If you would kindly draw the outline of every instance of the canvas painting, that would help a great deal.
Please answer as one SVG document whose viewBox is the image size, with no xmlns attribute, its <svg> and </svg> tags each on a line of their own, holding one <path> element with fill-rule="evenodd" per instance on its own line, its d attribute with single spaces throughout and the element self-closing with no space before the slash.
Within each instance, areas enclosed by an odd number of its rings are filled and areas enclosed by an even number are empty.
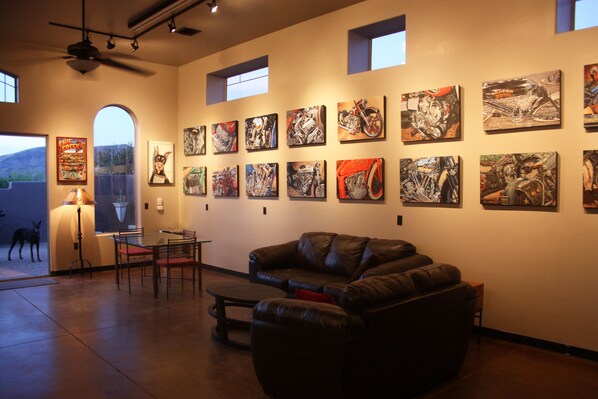
<svg viewBox="0 0 598 399">
<path fill-rule="evenodd" d="M 231 121 L 227 122 L 223 122 L 212 125 L 212 140 L 213 152 L 214 154 L 223 153 L 234 153 L 238 151 L 238 121 Z"/>
<path fill-rule="evenodd" d="M 212 188 L 215 197 L 239 197 L 238 165 L 227 167 L 214 171 L 212 175 Z"/>
<path fill-rule="evenodd" d="M 598 64 L 590 64 L 584 66 L 584 127 L 593 127 L 598 126 Z"/>
<path fill-rule="evenodd" d="M 448 204 L 458 204 L 460 201 L 460 161 L 459 157 L 453 156 L 442 156 L 440 157 L 410 158 L 405 158 L 400 160 L 400 198 L 403 203 L 425 203 Z"/>
<path fill-rule="evenodd" d="M 326 140 L 325 127 L 325 106 L 321 105 L 291 110 L 287 111 L 287 146 L 299 146 L 325 144 Z"/>
<path fill-rule="evenodd" d="M 383 139 L 385 136 L 385 96 L 375 96 L 377 97 L 365 98 L 337 103 L 338 119 L 338 139 L 342 142 L 361 140 Z"/>
<path fill-rule="evenodd" d="M 174 144 L 170 142 L 166 142 L 148 141 L 148 166 L 149 184 L 170 184 L 174 183 Z"/>
<path fill-rule="evenodd" d="M 342 200 L 365 200 L 376 201 L 384 199 L 383 158 L 366 158 L 368 159 L 344 160 L 338 160 L 336 167 L 337 189 L 337 197 Z"/>
<path fill-rule="evenodd" d="M 278 163 L 260 163 L 256 164 L 246 164 L 246 192 L 249 197 L 278 197 Z"/>
<path fill-rule="evenodd" d="M 207 171 L 206 167 L 200 167 L 183 167 L 183 190 L 184 194 L 189 195 L 206 195 L 206 175 Z"/>
<path fill-rule="evenodd" d="M 195 127 L 186 128 L 183 130 L 184 136 L 184 155 L 188 156 L 193 155 L 206 155 L 206 126 L 197 126 Z"/>
<path fill-rule="evenodd" d="M 583 208 L 594 209 L 598 208 L 598 150 L 585 150 L 583 153 L 583 163 L 582 167 L 583 185 Z"/>
<path fill-rule="evenodd" d="M 87 183 L 87 138 L 63 137 L 56 137 L 57 169 L 57 179 L 58 183 Z"/>
<path fill-rule="evenodd" d="M 403 142 L 424 141 L 461 138 L 461 122 L 459 86 L 448 86 L 432 89 L 402 94 L 401 99 L 401 136 Z"/>
<path fill-rule="evenodd" d="M 290 198 L 326 198 L 326 160 L 318 160 L 316 161 L 309 161 L 287 162 L 287 193 Z"/>
<path fill-rule="evenodd" d="M 550 71 L 508 79 L 484 82 L 482 87 L 483 97 L 483 127 L 485 131 L 532 128 L 537 127 L 559 126 L 561 121 L 560 93 L 561 89 L 561 70 Z"/>
<path fill-rule="evenodd" d="M 260 150 L 277 148 L 277 126 L 278 114 L 270 114 L 266 115 L 249 118 L 245 120 L 245 141 L 247 150 Z"/>
<path fill-rule="evenodd" d="M 480 196 L 481 204 L 492 205 L 513 206 L 548 207 L 557 207 L 557 195 L 558 171 L 557 164 L 558 156 L 556 152 L 539 152 L 535 153 L 502 154 L 494 155 L 481 155 L 480 160 Z"/>
</svg>

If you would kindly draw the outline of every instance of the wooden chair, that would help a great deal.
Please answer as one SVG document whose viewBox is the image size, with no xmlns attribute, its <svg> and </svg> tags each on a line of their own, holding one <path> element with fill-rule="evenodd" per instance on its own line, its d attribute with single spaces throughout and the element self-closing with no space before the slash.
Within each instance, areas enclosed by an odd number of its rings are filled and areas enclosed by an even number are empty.
<svg viewBox="0 0 598 399">
<path fill-rule="evenodd" d="M 143 226 L 139 228 L 123 229 L 119 230 L 118 236 L 114 235 L 114 239 L 118 246 L 118 255 L 116 267 L 120 269 L 120 274 L 122 279 L 122 266 L 126 265 L 127 269 L 129 294 L 131 291 L 131 277 L 130 270 L 131 264 L 139 264 L 141 268 L 141 284 L 143 287 L 143 282 L 145 271 L 145 265 L 150 261 L 153 256 L 153 252 L 152 249 L 144 248 L 130 244 L 130 240 L 135 237 L 144 236 L 144 231 Z M 117 288 L 120 289 L 120 283 Z M 149 261 L 147 257 L 150 257 Z"/>
<path fill-rule="evenodd" d="M 167 283 L 166 281 L 167 291 L 167 300 L 169 297 L 169 291 L 171 284 L 171 268 L 181 268 L 181 289 L 184 290 L 184 271 L 185 267 L 191 267 L 193 272 L 192 276 L 193 286 L 193 293 L 195 296 L 195 288 L 196 266 L 198 266 L 197 253 L 197 245 L 196 238 L 173 239 L 169 239 L 166 247 L 161 248 L 159 259 L 157 261 L 157 265 L 166 269 Z"/>
</svg>

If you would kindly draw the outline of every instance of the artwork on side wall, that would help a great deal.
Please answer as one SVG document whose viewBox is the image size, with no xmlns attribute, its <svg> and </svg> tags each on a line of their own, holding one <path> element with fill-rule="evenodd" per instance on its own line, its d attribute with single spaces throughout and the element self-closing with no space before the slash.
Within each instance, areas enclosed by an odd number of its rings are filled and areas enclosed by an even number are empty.
<svg viewBox="0 0 598 399">
<path fill-rule="evenodd" d="M 193 155 L 206 155 L 206 125 L 191 127 L 183 129 L 184 135 L 184 155 L 188 156 Z"/>
<path fill-rule="evenodd" d="M 583 183 L 583 208 L 593 209 L 598 208 L 598 150 L 585 150 L 583 153 L 583 163 L 582 167 Z"/>
<path fill-rule="evenodd" d="M 212 174 L 212 186 L 214 197 L 239 197 L 238 165 L 234 166 L 228 167 L 219 170 L 215 170 Z"/>
<path fill-rule="evenodd" d="M 337 189 L 337 198 L 344 200 L 370 200 L 375 201 L 384 199 L 383 158 L 368 158 L 366 159 L 344 160 L 338 160 L 336 167 Z"/>
<path fill-rule="evenodd" d="M 87 138 L 62 137 L 56 137 L 57 167 L 57 183 L 87 183 Z"/>
<path fill-rule="evenodd" d="M 593 127 L 598 126 L 598 64 L 590 64 L 584 66 L 584 127 Z"/>
<path fill-rule="evenodd" d="M 365 98 L 337 103 L 338 119 L 338 138 L 340 142 L 362 140 L 383 139 L 385 136 L 385 96 L 377 96 L 375 97 Z"/>
<path fill-rule="evenodd" d="M 317 160 L 315 161 L 307 161 L 287 162 L 287 193 L 290 198 L 326 198 L 326 160 Z"/>
<path fill-rule="evenodd" d="M 247 118 L 245 121 L 245 141 L 247 150 L 260 150 L 277 148 L 277 124 L 278 114 L 271 114 Z"/>
<path fill-rule="evenodd" d="M 212 125 L 212 140 L 213 152 L 214 154 L 223 153 L 234 153 L 238 151 L 238 121 L 233 121 L 217 123 Z"/>
<path fill-rule="evenodd" d="M 443 139 L 456 139 L 461 137 L 461 122 L 459 86 L 449 86 L 439 88 L 401 94 L 401 136 L 403 142 L 436 140 Z"/>
<path fill-rule="evenodd" d="M 206 195 L 206 180 L 207 168 L 202 166 L 198 167 L 188 167 L 183 167 L 183 193 L 187 195 Z"/>
<path fill-rule="evenodd" d="M 170 184 L 174 183 L 174 144 L 171 142 L 148 141 L 148 168 L 149 184 Z"/>
<path fill-rule="evenodd" d="M 325 106 L 321 105 L 297 109 L 287 111 L 287 146 L 300 146 L 322 144 L 326 144 L 325 123 Z"/>
<path fill-rule="evenodd" d="M 557 170 L 557 163 L 558 157 L 557 152 L 539 152 L 533 153 L 482 155 L 480 159 L 480 196 L 481 204 L 512 206 L 548 207 L 557 207 L 557 185 L 558 181 Z"/>
<path fill-rule="evenodd" d="M 539 127 L 559 126 L 561 119 L 560 94 L 561 90 L 561 70 L 550 71 L 502 80 L 484 82 L 482 87 L 483 95 L 483 127 L 485 131 L 490 131 Z"/>
<path fill-rule="evenodd" d="M 256 164 L 246 164 L 246 192 L 249 197 L 278 197 L 278 163 L 260 163 Z"/>
<path fill-rule="evenodd" d="M 403 203 L 429 203 L 458 204 L 460 201 L 460 159 L 456 156 L 439 156 L 441 157 L 409 158 L 400 159 L 400 198 Z"/>
</svg>

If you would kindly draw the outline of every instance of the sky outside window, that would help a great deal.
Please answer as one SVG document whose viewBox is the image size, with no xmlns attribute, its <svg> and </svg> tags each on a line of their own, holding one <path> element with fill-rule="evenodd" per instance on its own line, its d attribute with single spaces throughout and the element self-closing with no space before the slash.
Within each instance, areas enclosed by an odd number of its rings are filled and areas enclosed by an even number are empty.
<svg viewBox="0 0 598 399">
<path fill-rule="evenodd" d="M 575 4 L 575 30 L 583 29 L 598 26 L 598 0 L 577 0 Z"/>
<path fill-rule="evenodd" d="M 405 64 L 405 52 L 406 48 L 405 39 L 405 30 L 391 34 L 374 38 L 371 40 L 371 70 L 375 70 L 392 66 L 401 65 Z"/>
</svg>

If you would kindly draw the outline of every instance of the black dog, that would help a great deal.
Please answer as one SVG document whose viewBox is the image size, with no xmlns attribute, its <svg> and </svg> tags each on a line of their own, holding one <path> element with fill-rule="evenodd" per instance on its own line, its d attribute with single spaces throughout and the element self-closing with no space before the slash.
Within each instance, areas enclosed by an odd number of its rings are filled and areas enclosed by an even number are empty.
<svg viewBox="0 0 598 399">
<path fill-rule="evenodd" d="M 10 249 L 9 248 L 8 258 L 9 262 L 11 259 L 10 254 L 17 241 L 20 243 L 19 251 L 19 255 L 20 259 L 23 259 L 21 252 L 25 241 L 30 242 L 31 261 L 35 263 L 33 252 L 33 245 L 36 244 L 38 262 L 42 262 L 39 255 L 40 228 L 42 221 L 38 222 L 32 222 L 34 228 L 19 228 L 14 232 Z"/>
</svg>

